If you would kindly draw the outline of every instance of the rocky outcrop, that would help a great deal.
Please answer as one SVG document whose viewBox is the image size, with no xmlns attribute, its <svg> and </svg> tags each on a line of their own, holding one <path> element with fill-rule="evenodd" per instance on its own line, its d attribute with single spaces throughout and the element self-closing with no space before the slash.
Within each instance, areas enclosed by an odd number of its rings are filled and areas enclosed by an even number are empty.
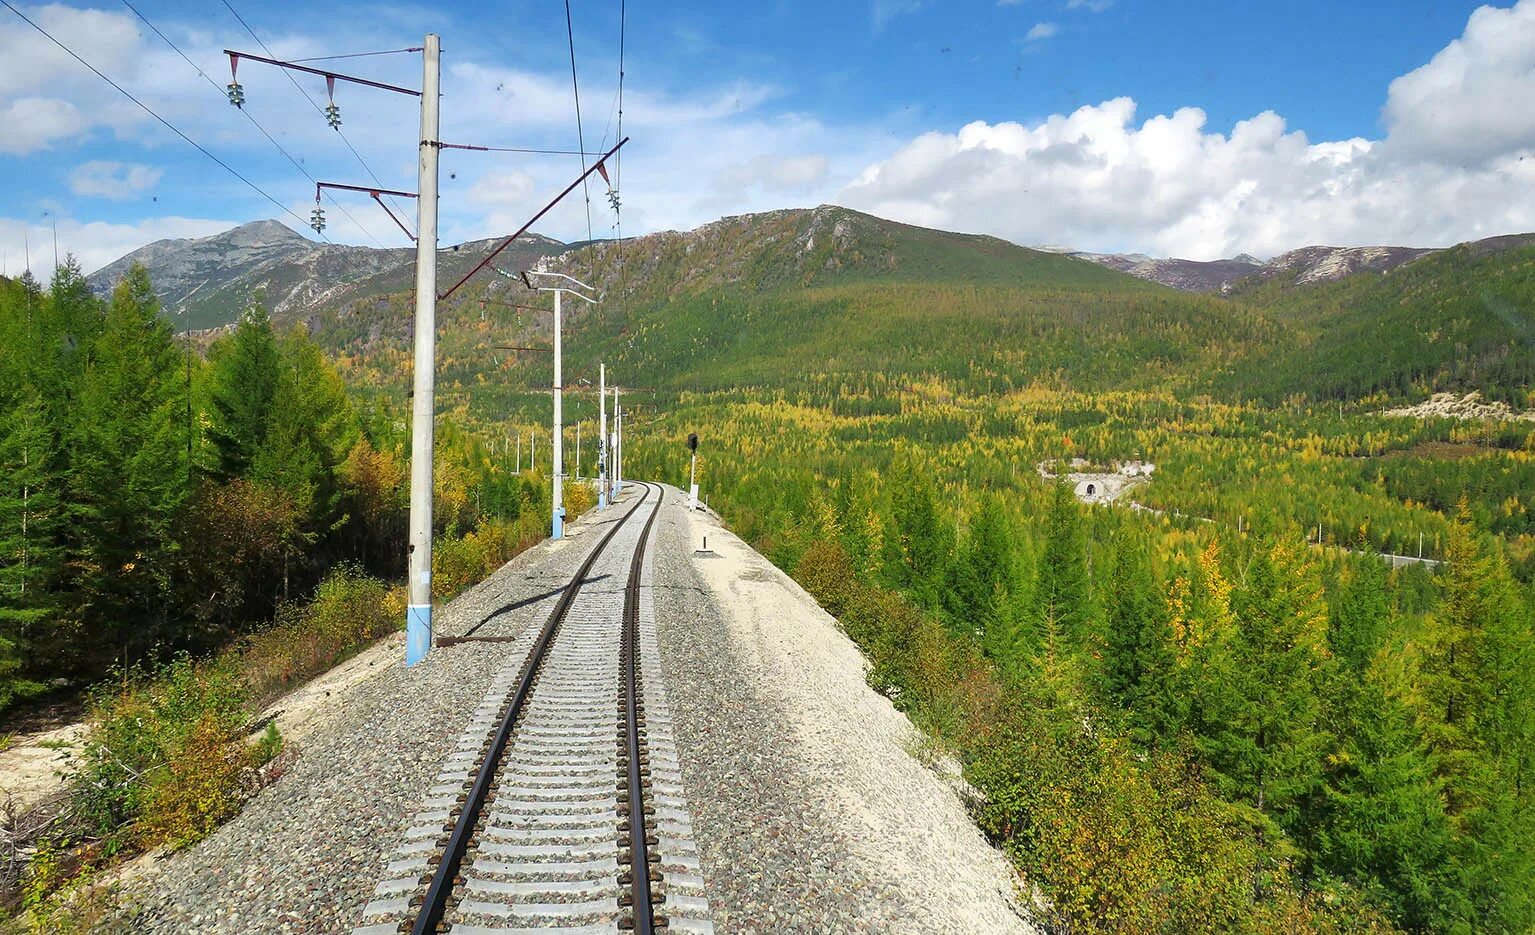
<svg viewBox="0 0 1535 935">
<path fill-rule="evenodd" d="M 1265 262 L 1247 254 L 1211 261 L 1154 258 L 1141 254 L 1104 254 L 1073 251 L 1068 248 L 1046 248 L 1184 291 L 1230 293 L 1247 284 L 1258 284 L 1276 279 L 1298 286 L 1329 282 L 1362 272 L 1385 273 L 1441 249 L 1392 246 L 1335 247 L 1318 245 L 1294 249 Z M 1474 257 L 1535 243 L 1535 235 L 1516 233 L 1462 244 Z"/>
<path fill-rule="evenodd" d="M 1429 400 L 1415 405 L 1388 410 L 1382 413 L 1386 416 L 1420 418 L 1446 418 L 1468 420 L 1528 421 L 1535 422 L 1535 411 L 1516 412 L 1503 401 L 1484 402 L 1479 392 L 1475 391 L 1463 395 L 1447 392 L 1434 394 Z"/>
</svg>

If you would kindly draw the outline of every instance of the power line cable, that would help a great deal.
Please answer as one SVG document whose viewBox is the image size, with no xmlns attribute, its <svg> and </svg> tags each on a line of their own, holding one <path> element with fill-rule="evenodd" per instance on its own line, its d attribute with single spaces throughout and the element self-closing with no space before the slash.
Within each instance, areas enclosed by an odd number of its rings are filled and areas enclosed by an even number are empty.
<svg viewBox="0 0 1535 935">
<path fill-rule="evenodd" d="M 579 88 L 577 75 L 570 1 L 565 0 L 565 6 L 572 78 L 578 134 L 578 148 L 582 151 L 581 164 L 583 175 L 586 171 L 584 137 L 581 114 Z M 587 219 L 588 241 L 594 241 L 591 220 L 589 187 L 583 176 L 582 185 Z"/>
<path fill-rule="evenodd" d="M 226 92 L 151 21 L 127 0 L 120 1 L 141 20 L 172 49 L 223 97 Z M 314 184 L 319 184 L 312 174 L 258 122 L 250 112 L 242 107 L 240 111 L 280 153 Z M 383 248 L 382 242 L 348 212 L 342 203 L 327 193 L 326 196 L 341 213 L 379 247 Z"/>
<path fill-rule="evenodd" d="M 624 242 L 622 231 L 621 197 L 623 193 L 622 184 L 622 152 L 615 159 L 614 188 L 621 196 L 613 199 L 617 245 L 616 257 L 618 266 L 619 292 L 624 310 L 628 309 L 628 282 L 626 274 Z M 623 92 L 625 75 L 626 19 L 626 0 L 620 0 L 620 29 L 618 86 L 616 98 L 617 106 L 617 123 L 616 132 L 618 137 L 623 138 L 622 122 L 623 118 Z"/>
<path fill-rule="evenodd" d="M 272 59 L 278 58 L 228 0 L 222 0 L 223 4 L 267 54 Z M 346 136 L 339 126 L 335 126 L 335 131 L 363 168 L 380 188 L 386 187 Z M 280 69 L 287 78 L 321 116 L 325 116 L 325 112 L 303 87 L 293 77 L 287 69 Z M 403 213 L 407 213 L 396 201 L 395 207 Z"/>
<path fill-rule="evenodd" d="M 308 226 L 306 222 L 285 205 L 186 134 L 79 55 L 20 11 L 8 0 L 0 0 L 0 4 L 8 9 L 31 27 L 115 89 L 156 120 L 246 185 L 303 225 Z M 321 237 L 329 242 L 322 232 Z"/>
</svg>

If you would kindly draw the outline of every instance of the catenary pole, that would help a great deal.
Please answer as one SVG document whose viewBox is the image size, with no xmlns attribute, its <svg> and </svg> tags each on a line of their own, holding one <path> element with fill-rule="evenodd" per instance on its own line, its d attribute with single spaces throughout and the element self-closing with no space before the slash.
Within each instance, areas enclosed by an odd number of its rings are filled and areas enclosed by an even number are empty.
<svg viewBox="0 0 1535 935">
<path fill-rule="evenodd" d="M 557 540 L 563 538 L 563 519 L 564 515 L 562 474 L 563 470 L 562 392 L 562 302 L 563 290 L 555 290 L 553 329 L 553 420 L 551 473 L 552 477 L 552 538 Z"/>
<path fill-rule="evenodd" d="M 607 438 L 607 421 L 605 364 L 599 364 L 599 398 L 600 416 L 598 446 L 599 498 L 598 506 L 601 510 L 606 507 L 609 493 L 607 486 L 608 471 Z"/>
<path fill-rule="evenodd" d="M 563 503 L 563 393 L 562 352 L 562 300 L 567 292 L 587 303 L 596 304 L 601 301 L 582 292 L 592 287 L 564 274 L 539 270 L 522 271 L 518 276 L 530 290 L 555 293 L 552 350 L 554 359 L 552 393 L 553 403 L 552 458 L 551 471 L 552 481 L 551 538 L 562 539 L 565 511 Z M 542 283 L 550 279 L 565 281 L 552 286 L 533 283 L 535 277 Z"/>
<path fill-rule="evenodd" d="M 620 455 L 619 443 L 620 435 L 620 388 L 616 385 L 613 389 L 614 396 L 613 415 L 613 427 L 611 443 L 612 460 L 611 475 L 610 502 L 616 502 L 619 492 L 621 469 L 619 461 Z"/>
<path fill-rule="evenodd" d="M 432 640 L 431 601 L 435 343 L 436 257 L 437 240 L 440 43 L 437 34 L 426 34 L 423 50 L 423 74 L 418 171 L 418 229 L 416 275 L 414 381 L 408 556 L 407 665 L 417 664 L 427 656 Z"/>
</svg>

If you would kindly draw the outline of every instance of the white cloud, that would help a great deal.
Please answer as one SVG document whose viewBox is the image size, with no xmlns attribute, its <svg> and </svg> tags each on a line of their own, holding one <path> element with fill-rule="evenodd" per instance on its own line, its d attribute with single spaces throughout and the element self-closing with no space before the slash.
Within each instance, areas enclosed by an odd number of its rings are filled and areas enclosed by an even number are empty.
<svg viewBox="0 0 1535 935">
<path fill-rule="evenodd" d="M 47 148 L 56 143 L 72 138 L 87 126 L 89 122 L 71 101 L 54 98 L 22 97 L 0 105 L 0 126 L 6 129 L 0 136 L 0 153 L 12 155 L 24 155 Z"/>
<path fill-rule="evenodd" d="M 1067 0 L 1066 7 L 1069 10 L 1084 10 L 1093 13 L 1100 13 L 1110 8 L 1113 4 L 1113 0 Z"/>
<path fill-rule="evenodd" d="M 76 195 L 105 198 L 111 200 L 131 200 L 155 186 L 163 175 L 163 171 L 146 165 L 100 160 L 93 160 L 77 166 L 71 173 L 69 181 L 71 191 Z"/>
<path fill-rule="evenodd" d="M 82 222 L 71 218 L 59 219 L 57 229 L 59 256 L 74 255 L 85 273 L 93 272 L 133 250 L 160 239 L 205 237 L 228 229 L 241 222 L 231 220 L 173 217 L 162 217 L 131 224 L 120 224 L 94 221 Z M 34 276 L 45 283 L 50 276 L 53 265 L 53 228 L 47 220 L 25 221 L 14 218 L 0 218 L 0 272 L 13 277 L 21 275 L 28 251 Z"/>
<path fill-rule="evenodd" d="M 52 4 L 23 10 L 31 19 L 54 36 L 60 37 L 97 66 L 110 74 L 133 68 L 141 47 L 134 19 L 129 15 Z M 16 96 L 43 89 L 56 88 L 60 82 L 72 82 L 85 70 L 72 57 L 19 19 L 8 15 L 0 26 L 0 60 L 7 64 L 0 72 L 0 98 Z"/>
<path fill-rule="evenodd" d="M 800 156 L 763 155 L 723 171 L 715 179 L 716 188 L 723 192 L 744 190 L 755 186 L 771 192 L 804 193 L 823 183 L 827 177 L 830 162 L 824 155 L 813 154 Z"/>
<path fill-rule="evenodd" d="M 1456 163 L 1476 163 L 1533 143 L 1535 136 L 1535 20 L 1535 4 L 1526 0 L 1509 9 L 1482 6 L 1471 15 L 1463 36 L 1447 45 L 1427 64 L 1391 82 L 1383 115 L 1393 144 L 1400 152 Z"/>
<path fill-rule="evenodd" d="M 1387 100 L 1387 137 L 1313 142 L 1272 111 L 1259 114 L 1223 133 L 1209 128 L 1202 109 L 1185 108 L 1139 121 L 1133 99 L 1122 97 L 1028 124 L 973 122 L 953 133 L 931 132 L 910 141 L 891 157 L 868 166 L 840 195 L 848 205 L 913 223 L 993 234 L 1024 243 L 1069 243 L 1090 250 L 1136 250 L 1205 259 L 1241 253 L 1272 254 L 1309 243 L 1434 245 L 1535 228 L 1535 204 L 1526 195 L 1535 184 L 1535 113 L 1509 102 L 1535 100 L 1535 0 L 1524 0 L 1512 10 L 1481 9 L 1470 18 L 1465 34 L 1425 66 L 1393 83 Z"/>
<path fill-rule="evenodd" d="M 1058 28 L 1057 24 L 1050 22 L 1038 22 L 1027 33 L 1026 38 L 1029 42 L 1047 39 L 1055 36 L 1058 32 Z"/>
</svg>

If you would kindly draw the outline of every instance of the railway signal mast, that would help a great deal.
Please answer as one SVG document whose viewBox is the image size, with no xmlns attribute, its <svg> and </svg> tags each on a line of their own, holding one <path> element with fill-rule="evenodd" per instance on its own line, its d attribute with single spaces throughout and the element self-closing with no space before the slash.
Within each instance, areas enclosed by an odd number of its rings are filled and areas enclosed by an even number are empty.
<svg viewBox="0 0 1535 935">
<path fill-rule="evenodd" d="M 697 433 L 690 433 L 687 440 L 687 444 L 690 451 L 690 475 L 689 510 L 696 510 L 698 502 L 698 485 L 696 479 L 696 472 L 697 450 L 699 442 Z"/>
</svg>

